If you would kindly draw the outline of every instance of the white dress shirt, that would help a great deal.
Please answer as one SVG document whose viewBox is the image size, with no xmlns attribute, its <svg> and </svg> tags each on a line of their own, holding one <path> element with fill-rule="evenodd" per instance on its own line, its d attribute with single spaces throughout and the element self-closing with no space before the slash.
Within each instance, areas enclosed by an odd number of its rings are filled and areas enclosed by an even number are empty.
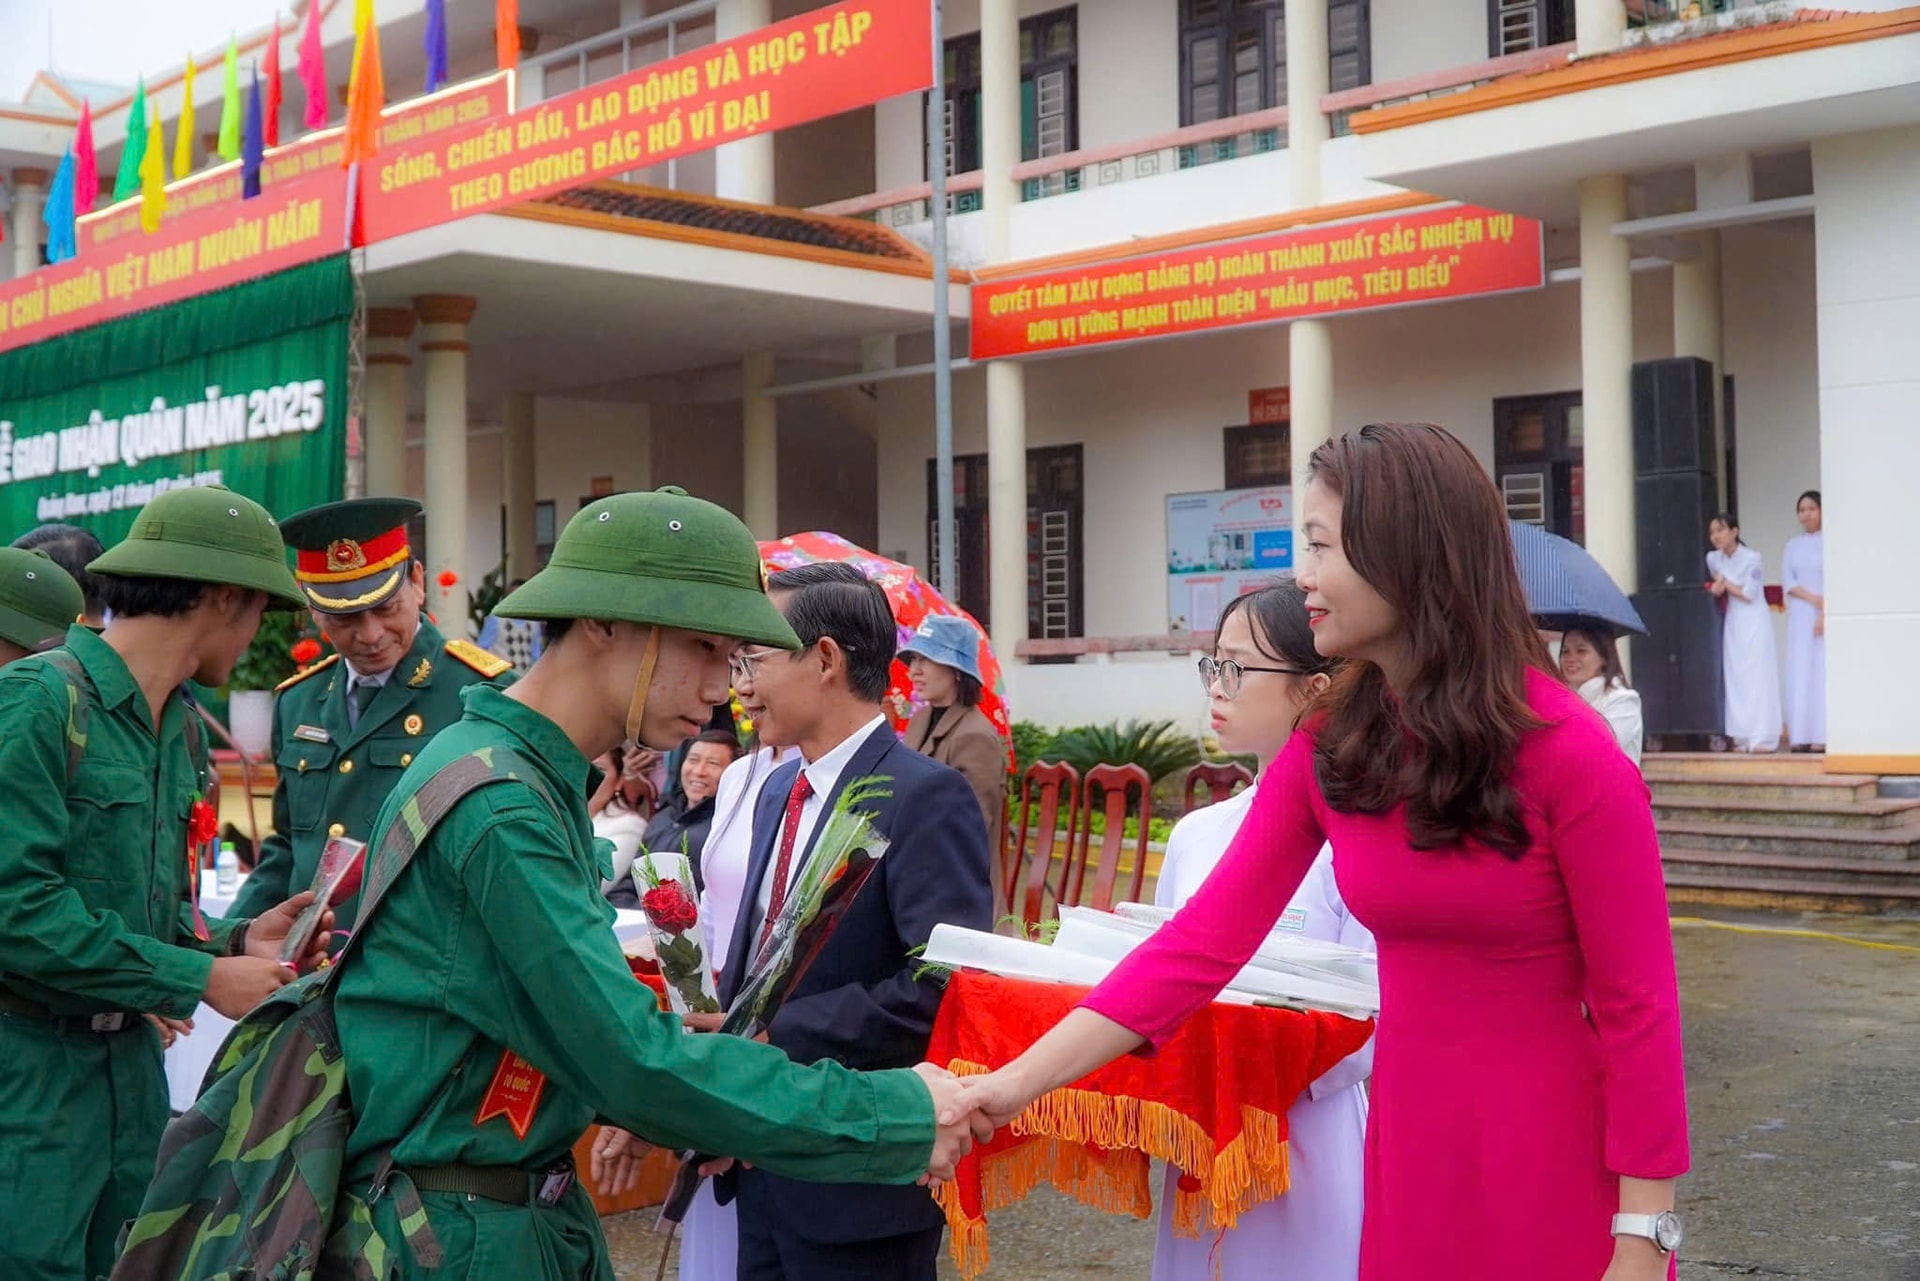
<svg viewBox="0 0 1920 1281">
<path fill-rule="evenodd" d="M 801 766 L 813 789 L 801 808 L 796 830 L 794 852 L 788 874 L 789 890 L 806 862 L 809 843 L 831 796 L 851 758 L 875 731 L 886 723 L 884 715 L 878 715 L 818 759 Z M 759 929 L 767 916 L 785 821 L 786 796 L 782 796 L 772 852 L 762 881 L 757 890 L 753 920 L 755 929 Z"/>
</svg>

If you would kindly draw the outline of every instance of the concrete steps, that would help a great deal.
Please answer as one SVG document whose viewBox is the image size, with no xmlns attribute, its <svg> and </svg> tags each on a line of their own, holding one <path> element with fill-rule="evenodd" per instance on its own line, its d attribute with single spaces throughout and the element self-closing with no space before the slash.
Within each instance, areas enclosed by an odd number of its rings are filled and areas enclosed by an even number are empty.
<svg viewBox="0 0 1920 1281">
<path fill-rule="evenodd" d="M 1920 802 L 1880 797 L 1875 777 L 1827 774 L 1818 755 L 1657 754 L 1645 758 L 1642 771 L 1651 789 L 1670 901 L 1724 906 L 1855 912 L 1920 911 Z"/>
</svg>

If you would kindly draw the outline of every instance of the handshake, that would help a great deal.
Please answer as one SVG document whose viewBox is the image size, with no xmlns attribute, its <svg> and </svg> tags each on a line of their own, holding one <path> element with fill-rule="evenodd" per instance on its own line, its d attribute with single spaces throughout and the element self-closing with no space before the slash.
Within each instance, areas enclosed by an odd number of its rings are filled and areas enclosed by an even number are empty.
<svg viewBox="0 0 1920 1281">
<path fill-rule="evenodd" d="M 983 1144 L 1031 1103 L 1040 1091 L 1030 1090 L 1010 1068 L 979 1076 L 961 1077 L 928 1062 L 912 1068 L 929 1090 L 935 1117 L 935 1132 L 926 1172 L 918 1182 L 934 1191 L 954 1176 L 958 1165 L 978 1142 Z M 601 1129 L 592 1148 L 590 1168 L 596 1184 L 605 1194 L 618 1195 L 637 1185 L 641 1163 L 651 1145 L 629 1133 L 610 1126 Z M 702 1177 L 720 1173 L 733 1163 L 724 1157 L 701 1168 Z"/>
</svg>

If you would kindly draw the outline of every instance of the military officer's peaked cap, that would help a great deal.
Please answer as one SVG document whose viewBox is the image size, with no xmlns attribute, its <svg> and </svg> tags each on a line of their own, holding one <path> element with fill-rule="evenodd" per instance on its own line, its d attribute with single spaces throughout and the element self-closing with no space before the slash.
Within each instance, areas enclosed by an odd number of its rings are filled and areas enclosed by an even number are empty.
<svg viewBox="0 0 1920 1281">
<path fill-rule="evenodd" d="M 744 524 L 727 510 L 670 485 L 652 493 L 621 494 L 598 500 L 578 512 L 561 531 L 548 565 L 498 604 L 495 612 L 502 617 L 524 619 L 590 619 L 641 623 L 726 636 L 791 650 L 800 648 L 797 636 L 769 599 L 758 546 Z"/>
<path fill-rule="evenodd" d="M 41 551 L 0 547 L 0 638 L 32 652 L 57 642 L 85 611 L 83 592 L 73 577 Z"/>
<path fill-rule="evenodd" d="M 267 592 L 272 607 L 296 609 L 306 605 L 287 563 L 279 527 L 263 506 L 220 485 L 172 489 L 153 498 L 136 516 L 126 539 L 88 564 L 89 571 L 122 576 L 179 579 Z"/>
<path fill-rule="evenodd" d="M 423 510 L 419 502 L 404 498 L 363 498 L 335 502 L 304 510 L 285 519 L 280 526 L 287 543 L 296 550 L 296 577 L 309 605 L 316 611 L 336 615 L 356 614 L 377 607 L 392 597 L 406 578 L 413 556 L 406 524 Z"/>
</svg>

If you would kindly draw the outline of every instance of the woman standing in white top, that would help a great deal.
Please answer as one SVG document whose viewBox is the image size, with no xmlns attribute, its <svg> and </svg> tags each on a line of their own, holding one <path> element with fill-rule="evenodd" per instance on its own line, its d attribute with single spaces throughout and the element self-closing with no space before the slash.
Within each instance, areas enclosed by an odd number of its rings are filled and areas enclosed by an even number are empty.
<svg viewBox="0 0 1920 1281">
<path fill-rule="evenodd" d="M 1571 627 L 1561 635 L 1559 662 L 1563 677 L 1607 722 L 1621 748 L 1636 764 L 1640 763 L 1644 733 L 1641 696 L 1628 685 L 1613 635 L 1607 630 Z"/>
<path fill-rule="evenodd" d="M 1371 1073 L 1372 1041 L 1314 1082 L 1288 1112 L 1290 1191 L 1242 1215 L 1234 1229 L 1189 1241 L 1173 1234 L 1171 1206 L 1179 1171 L 1167 1170 L 1152 1281 L 1353 1281 L 1358 1275 L 1367 1102 L 1361 1083 Z M 1316 652 L 1301 590 L 1286 576 L 1274 585 L 1237 598 L 1222 613 L 1213 654 L 1199 663 L 1212 708 L 1212 724 L 1225 751 L 1255 754 L 1263 770 L 1277 756 L 1315 697 L 1328 686 L 1335 663 Z M 1198 889 L 1220 859 L 1250 808 L 1255 790 L 1250 788 L 1228 800 L 1197 811 L 1178 823 L 1169 839 L 1155 894 L 1155 904 L 1176 908 Z M 1373 952 L 1373 936 L 1347 912 L 1334 879 L 1330 846 L 1322 851 L 1281 918 L 1280 929 Z"/>
<path fill-rule="evenodd" d="M 1811 489 L 1797 499 L 1797 518 L 1805 532 L 1787 541 L 1781 568 L 1787 612 L 1786 699 L 1785 709 L 1789 740 L 1794 750 L 1824 751 L 1826 740 L 1826 687 L 1823 518 L 1821 494 Z"/>
<path fill-rule="evenodd" d="M 1708 533 L 1715 550 L 1707 554 L 1708 590 L 1725 601 L 1723 628 L 1723 684 L 1725 699 L 1725 733 L 1737 750 L 1748 752 L 1772 752 L 1778 749 L 1783 724 L 1776 645 L 1771 617 L 1764 593 L 1764 562 L 1760 554 L 1740 540 L 1738 524 L 1729 513 L 1713 517 Z"/>
<path fill-rule="evenodd" d="M 706 956 L 716 975 L 725 967 L 735 923 L 744 896 L 751 851 L 752 819 L 758 795 L 779 760 L 780 748 L 764 747 L 732 763 L 722 774 L 716 791 L 713 823 L 702 852 L 703 887 L 699 907 Z M 712 1180 L 704 1180 L 681 1225 L 679 1275 L 681 1281 L 734 1281 L 738 1268 L 736 1213 L 733 1205 L 720 1206 L 714 1199 Z"/>
</svg>

